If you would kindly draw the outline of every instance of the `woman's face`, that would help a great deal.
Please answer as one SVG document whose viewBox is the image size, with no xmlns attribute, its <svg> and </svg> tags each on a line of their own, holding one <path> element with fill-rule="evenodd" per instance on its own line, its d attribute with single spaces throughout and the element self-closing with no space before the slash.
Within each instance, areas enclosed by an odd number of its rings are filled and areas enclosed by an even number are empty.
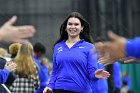
<svg viewBox="0 0 140 93">
<path fill-rule="evenodd" d="M 68 34 L 69 37 L 75 37 L 79 36 L 80 32 L 83 30 L 83 26 L 81 26 L 81 23 L 79 19 L 74 17 L 70 17 L 72 18 L 69 18 L 67 23 L 66 30 Z"/>
</svg>

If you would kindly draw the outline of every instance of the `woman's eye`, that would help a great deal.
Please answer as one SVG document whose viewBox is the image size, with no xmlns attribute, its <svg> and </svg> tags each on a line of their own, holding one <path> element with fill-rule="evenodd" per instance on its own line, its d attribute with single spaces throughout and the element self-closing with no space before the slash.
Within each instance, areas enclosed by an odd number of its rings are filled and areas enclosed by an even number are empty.
<svg viewBox="0 0 140 93">
<path fill-rule="evenodd" d="M 75 26 L 78 26 L 80 24 L 76 23 Z"/>
<path fill-rule="evenodd" d="M 72 23 L 68 23 L 68 25 L 72 25 Z"/>
</svg>

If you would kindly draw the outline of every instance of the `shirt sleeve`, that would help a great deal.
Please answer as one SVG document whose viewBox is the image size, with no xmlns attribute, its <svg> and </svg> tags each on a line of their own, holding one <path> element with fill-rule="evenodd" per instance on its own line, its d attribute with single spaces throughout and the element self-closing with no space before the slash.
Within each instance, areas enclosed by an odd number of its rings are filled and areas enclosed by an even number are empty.
<svg viewBox="0 0 140 93">
<path fill-rule="evenodd" d="M 0 69 L 0 84 L 5 83 L 8 77 L 10 72 L 6 69 L 2 69 L 1 71 Z"/>
<path fill-rule="evenodd" d="M 53 61 L 52 74 L 51 74 L 48 85 L 46 85 L 52 89 L 54 89 L 56 78 L 57 70 L 56 57 L 56 52 L 54 48 Z"/>
<path fill-rule="evenodd" d="M 130 56 L 140 59 L 140 36 L 139 38 L 135 38 L 130 40 L 127 40 L 126 45 L 126 51 L 125 49 L 126 53 L 126 56 Z"/>
<path fill-rule="evenodd" d="M 95 76 L 95 72 L 97 69 L 97 62 L 98 64 L 97 53 L 95 47 L 93 45 L 93 48 L 89 51 L 88 58 L 88 68 L 89 78 L 92 80 L 98 80 Z"/>
</svg>

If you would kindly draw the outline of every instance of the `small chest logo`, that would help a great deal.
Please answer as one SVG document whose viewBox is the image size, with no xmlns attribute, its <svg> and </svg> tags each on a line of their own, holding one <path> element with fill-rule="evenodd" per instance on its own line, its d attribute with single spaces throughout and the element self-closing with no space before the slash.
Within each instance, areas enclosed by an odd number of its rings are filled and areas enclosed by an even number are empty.
<svg viewBox="0 0 140 93">
<path fill-rule="evenodd" d="M 80 46 L 82 47 L 78 47 L 81 48 L 86 48 L 84 47 Z"/>
<path fill-rule="evenodd" d="M 59 52 L 63 51 L 63 49 L 64 48 L 60 47 L 57 49 L 57 53 L 61 53 Z"/>
</svg>

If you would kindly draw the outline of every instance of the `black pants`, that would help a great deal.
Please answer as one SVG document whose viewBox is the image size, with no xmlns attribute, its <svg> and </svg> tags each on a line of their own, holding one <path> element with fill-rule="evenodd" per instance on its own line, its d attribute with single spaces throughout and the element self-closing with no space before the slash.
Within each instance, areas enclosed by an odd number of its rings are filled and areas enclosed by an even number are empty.
<svg viewBox="0 0 140 93">
<path fill-rule="evenodd" d="M 75 92 L 66 90 L 59 89 L 55 89 L 54 88 L 53 93 L 77 93 L 79 92 Z"/>
</svg>

